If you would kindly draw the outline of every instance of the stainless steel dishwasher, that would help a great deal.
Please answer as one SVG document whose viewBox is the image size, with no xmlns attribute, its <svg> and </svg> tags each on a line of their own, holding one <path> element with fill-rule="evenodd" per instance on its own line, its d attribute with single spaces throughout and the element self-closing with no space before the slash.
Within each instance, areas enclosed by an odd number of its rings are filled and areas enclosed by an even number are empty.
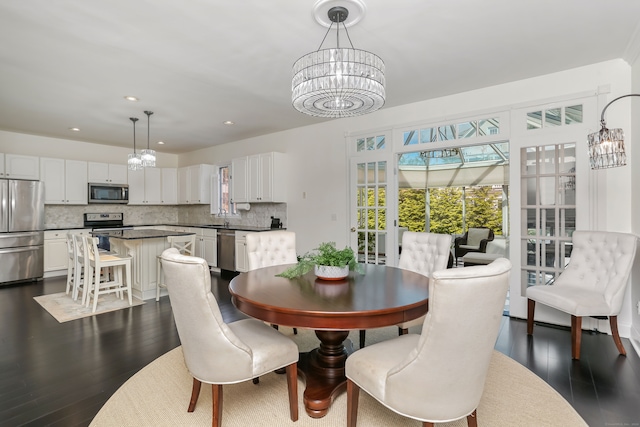
<svg viewBox="0 0 640 427">
<path fill-rule="evenodd" d="M 217 229 L 217 252 L 218 262 L 217 266 L 222 270 L 235 271 L 235 231 L 227 229 Z"/>
</svg>

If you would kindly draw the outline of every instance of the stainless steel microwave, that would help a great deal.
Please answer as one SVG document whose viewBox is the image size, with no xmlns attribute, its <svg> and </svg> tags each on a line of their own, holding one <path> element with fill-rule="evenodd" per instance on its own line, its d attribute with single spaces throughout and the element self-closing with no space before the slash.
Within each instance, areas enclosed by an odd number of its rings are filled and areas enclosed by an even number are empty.
<svg viewBox="0 0 640 427">
<path fill-rule="evenodd" d="M 113 204 L 127 204 L 129 201 L 129 185 L 123 184 L 88 183 L 88 203 Z"/>
</svg>

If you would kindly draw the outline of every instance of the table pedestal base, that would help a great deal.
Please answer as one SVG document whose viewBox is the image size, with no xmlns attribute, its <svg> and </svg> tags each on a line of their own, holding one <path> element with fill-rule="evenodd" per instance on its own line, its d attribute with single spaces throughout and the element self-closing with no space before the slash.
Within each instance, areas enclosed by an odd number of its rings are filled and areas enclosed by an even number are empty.
<svg viewBox="0 0 640 427">
<path fill-rule="evenodd" d="M 315 331 L 316 335 L 320 340 L 320 347 L 307 353 L 301 353 L 298 365 L 299 374 L 304 378 L 306 386 L 303 397 L 305 409 L 308 415 L 313 418 L 320 418 L 325 416 L 334 398 L 346 389 L 345 364 L 347 356 L 353 352 L 351 341 L 346 340 L 349 331 Z"/>
</svg>

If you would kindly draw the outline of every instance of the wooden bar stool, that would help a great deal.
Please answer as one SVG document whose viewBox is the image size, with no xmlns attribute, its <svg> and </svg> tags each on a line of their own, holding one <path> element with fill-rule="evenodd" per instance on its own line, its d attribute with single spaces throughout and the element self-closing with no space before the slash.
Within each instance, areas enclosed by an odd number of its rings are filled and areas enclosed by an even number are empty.
<svg viewBox="0 0 640 427">
<path fill-rule="evenodd" d="M 110 293 L 119 293 L 121 300 L 123 297 L 122 292 L 127 292 L 130 307 L 132 303 L 131 283 L 132 279 L 131 271 L 132 261 L 132 257 L 128 255 L 124 255 L 108 252 L 100 252 L 98 248 L 98 239 L 94 237 L 84 236 L 85 242 L 85 248 L 87 257 L 85 278 L 86 276 L 85 284 L 87 296 L 87 305 L 90 305 L 91 297 L 93 297 L 93 313 L 97 308 L 98 296 Z M 106 275 L 104 280 L 101 280 L 101 270 L 107 268 L 113 268 L 112 278 Z"/>
<path fill-rule="evenodd" d="M 195 234 L 190 235 L 174 236 L 168 236 L 167 238 L 170 248 L 175 248 L 183 255 L 194 256 L 195 250 Z M 156 301 L 159 301 L 161 288 L 166 288 L 166 284 L 162 280 L 163 273 L 160 255 L 157 258 L 156 280 L 157 285 L 156 290 Z"/>
</svg>

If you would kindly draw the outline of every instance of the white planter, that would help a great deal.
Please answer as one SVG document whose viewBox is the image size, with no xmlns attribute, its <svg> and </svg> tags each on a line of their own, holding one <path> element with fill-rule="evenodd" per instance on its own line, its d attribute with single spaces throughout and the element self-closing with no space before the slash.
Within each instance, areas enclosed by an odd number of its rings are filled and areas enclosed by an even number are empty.
<svg viewBox="0 0 640 427">
<path fill-rule="evenodd" d="M 348 276 L 349 270 L 349 266 L 342 267 L 330 266 L 319 265 L 315 265 L 315 275 L 319 278 L 325 280 L 340 280 Z"/>
</svg>

